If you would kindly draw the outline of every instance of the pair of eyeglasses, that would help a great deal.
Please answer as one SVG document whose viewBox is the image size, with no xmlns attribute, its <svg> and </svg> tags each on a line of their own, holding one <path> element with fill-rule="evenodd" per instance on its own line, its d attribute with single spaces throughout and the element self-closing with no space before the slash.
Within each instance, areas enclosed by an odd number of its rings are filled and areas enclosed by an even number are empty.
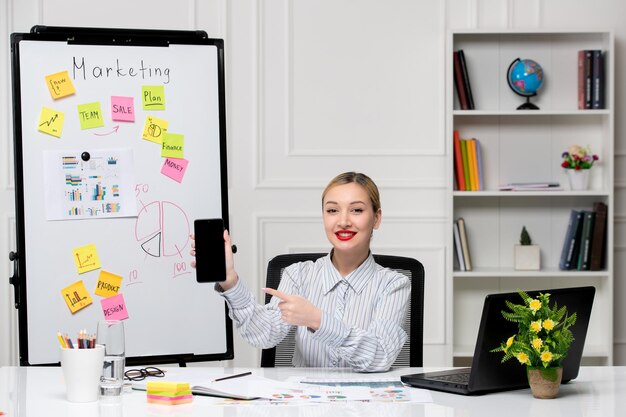
<svg viewBox="0 0 626 417">
<path fill-rule="evenodd" d="M 139 381 L 143 380 L 147 377 L 156 377 L 160 378 L 165 376 L 165 371 L 155 367 L 147 367 L 145 368 L 137 369 L 133 369 L 127 370 L 124 374 L 125 378 L 131 381 Z"/>
</svg>

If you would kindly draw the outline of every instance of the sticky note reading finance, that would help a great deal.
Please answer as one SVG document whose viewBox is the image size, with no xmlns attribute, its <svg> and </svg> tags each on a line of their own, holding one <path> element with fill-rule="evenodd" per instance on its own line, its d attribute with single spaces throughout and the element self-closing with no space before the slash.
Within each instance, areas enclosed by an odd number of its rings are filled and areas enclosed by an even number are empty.
<svg viewBox="0 0 626 417">
<path fill-rule="evenodd" d="M 46 84 L 48 88 L 53 99 L 61 98 L 75 93 L 75 88 L 69 76 L 68 71 L 62 71 L 57 73 L 48 75 L 45 78 Z"/>
<path fill-rule="evenodd" d="M 104 297 L 110 297 L 116 295 L 119 291 L 122 279 L 122 276 L 117 275 L 103 270 L 101 270 L 99 276 L 98 280 L 96 285 L 95 294 Z"/>
<path fill-rule="evenodd" d="M 168 157 L 182 159 L 184 158 L 184 135 L 171 133 L 166 133 L 163 138 L 161 156 L 164 157 Z"/>
<path fill-rule="evenodd" d="M 151 116 L 147 116 L 143 131 L 142 138 L 156 143 L 161 144 L 168 127 L 168 121 L 156 118 Z"/>
<path fill-rule="evenodd" d="M 38 126 L 38 130 L 42 132 L 56 137 L 60 137 L 62 132 L 64 121 L 64 113 L 59 111 L 54 110 L 43 106 L 40 116 Z"/>
<path fill-rule="evenodd" d="M 61 290 L 61 293 L 65 302 L 69 308 L 72 313 L 74 313 L 78 311 L 92 303 L 92 299 L 89 294 L 82 280 L 80 280 L 65 288 Z"/>
<path fill-rule="evenodd" d="M 134 103 L 134 97 L 115 96 L 111 96 L 111 116 L 113 121 L 135 122 Z"/>
<path fill-rule="evenodd" d="M 185 159 L 166 158 L 161 170 L 161 173 L 167 176 L 180 183 L 181 183 L 184 175 L 186 171 L 189 161 Z"/>
<path fill-rule="evenodd" d="M 165 110 L 165 103 L 164 86 L 142 86 L 142 101 L 144 110 Z"/>
<path fill-rule="evenodd" d="M 90 244 L 77 248 L 73 249 L 74 260 L 79 274 L 93 270 L 98 269 L 101 267 L 96 248 L 95 244 Z"/>
<path fill-rule="evenodd" d="M 123 295 L 121 293 L 114 296 L 107 298 L 101 300 L 101 304 L 105 320 L 123 320 L 129 317 L 127 309 L 125 303 Z"/>
<path fill-rule="evenodd" d="M 82 130 L 100 127 L 104 126 L 104 117 L 101 108 L 100 102 L 94 102 L 78 105 L 78 113 L 80 124 Z"/>
</svg>

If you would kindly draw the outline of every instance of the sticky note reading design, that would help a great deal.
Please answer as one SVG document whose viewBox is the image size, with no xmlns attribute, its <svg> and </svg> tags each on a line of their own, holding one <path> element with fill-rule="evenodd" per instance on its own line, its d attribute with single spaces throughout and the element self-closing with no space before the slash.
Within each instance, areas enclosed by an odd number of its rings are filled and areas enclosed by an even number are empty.
<svg viewBox="0 0 626 417">
<path fill-rule="evenodd" d="M 64 122 L 64 113 L 59 111 L 54 110 L 43 106 L 39 119 L 38 130 L 42 132 L 56 137 L 60 137 L 61 135 Z"/>
<path fill-rule="evenodd" d="M 123 320 L 128 318 L 128 312 L 125 303 L 123 295 L 121 293 L 114 296 L 107 298 L 101 300 L 101 304 L 105 320 Z"/>
<path fill-rule="evenodd" d="M 80 124 L 82 130 L 100 127 L 104 126 L 104 117 L 101 108 L 100 102 L 94 102 L 78 105 L 78 113 Z"/>
<path fill-rule="evenodd" d="M 61 290 L 61 293 L 65 302 L 69 308 L 72 313 L 74 313 L 78 311 L 92 303 L 92 299 L 89 294 L 82 280 L 80 280 Z"/>
<path fill-rule="evenodd" d="M 142 101 L 144 110 L 165 110 L 165 103 L 164 86 L 142 86 Z"/>
<path fill-rule="evenodd" d="M 101 270 L 99 276 L 98 280 L 96 285 L 95 294 L 104 297 L 110 297 L 116 295 L 119 291 L 122 279 L 122 276 L 117 275 L 103 270 Z"/>
<path fill-rule="evenodd" d="M 45 78 L 46 84 L 48 88 L 53 99 L 61 98 L 75 93 L 75 88 L 69 76 L 68 71 L 62 71 L 57 73 L 48 75 Z"/>
<path fill-rule="evenodd" d="M 111 96 L 111 116 L 113 121 L 135 122 L 134 103 L 134 97 L 115 96 Z"/>
<path fill-rule="evenodd" d="M 184 158 L 184 135 L 180 134 L 169 133 L 165 133 L 162 144 L 162 149 L 161 156 L 181 159 Z"/>
<path fill-rule="evenodd" d="M 98 269 L 101 267 L 96 248 L 95 244 L 91 244 L 76 248 L 73 249 L 73 253 L 76 266 L 79 274 L 93 270 Z"/>
<path fill-rule="evenodd" d="M 161 173 L 167 176 L 180 183 L 181 183 L 187 167 L 189 161 L 185 159 L 166 158 L 161 170 Z"/>
<path fill-rule="evenodd" d="M 161 144 L 168 127 L 168 121 L 156 118 L 151 116 L 147 116 L 143 131 L 142 138 L 156 143 Z"/>
</svg>

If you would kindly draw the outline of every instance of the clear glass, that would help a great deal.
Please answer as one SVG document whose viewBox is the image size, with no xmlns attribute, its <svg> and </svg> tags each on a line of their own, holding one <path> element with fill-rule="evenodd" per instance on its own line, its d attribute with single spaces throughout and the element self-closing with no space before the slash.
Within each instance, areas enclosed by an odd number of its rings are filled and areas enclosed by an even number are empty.
<svg viewBox="0 0 626 417">
<path fill-rule="evenodd" d="M 124 326 L 123 321 L 108 320 L 98 321 L 97 336 L 96 343 L 104 346 L 105 350 L 102 374 L 100 380 L 100 396 L 117 396 L 121 394 L 123 389 L 125 362 L 125 347 Z"/>
</svg>

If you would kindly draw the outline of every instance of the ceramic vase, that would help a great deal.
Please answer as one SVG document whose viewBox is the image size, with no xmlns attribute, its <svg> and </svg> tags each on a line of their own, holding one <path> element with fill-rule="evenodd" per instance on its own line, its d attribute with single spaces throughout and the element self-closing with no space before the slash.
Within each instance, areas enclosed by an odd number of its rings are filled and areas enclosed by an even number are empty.
<svg viewBox="0 0 626 417">
<path fill-rule="evenodd" d="M 536 245 L 514 245 L 514 270 L 540 270 L 540 246 Z"/>
<path fill-rule="evenodd" d="M 527 367 L 527 374 L 530 387 L 534 397 L 540 399 L 552 399 L 557 397 L 558 395 L 562 378 L 562 367 L 537 368 Z"/>
<path fill-rule="evenodd" d="M 590 169 L 583 169 L 579 170 L 571 169 L 567 169 L 568 178 L 571 190 L 576 191 L 580 191 L 587 190 L 589 186 L 589 181 Z"/>
</svg>

